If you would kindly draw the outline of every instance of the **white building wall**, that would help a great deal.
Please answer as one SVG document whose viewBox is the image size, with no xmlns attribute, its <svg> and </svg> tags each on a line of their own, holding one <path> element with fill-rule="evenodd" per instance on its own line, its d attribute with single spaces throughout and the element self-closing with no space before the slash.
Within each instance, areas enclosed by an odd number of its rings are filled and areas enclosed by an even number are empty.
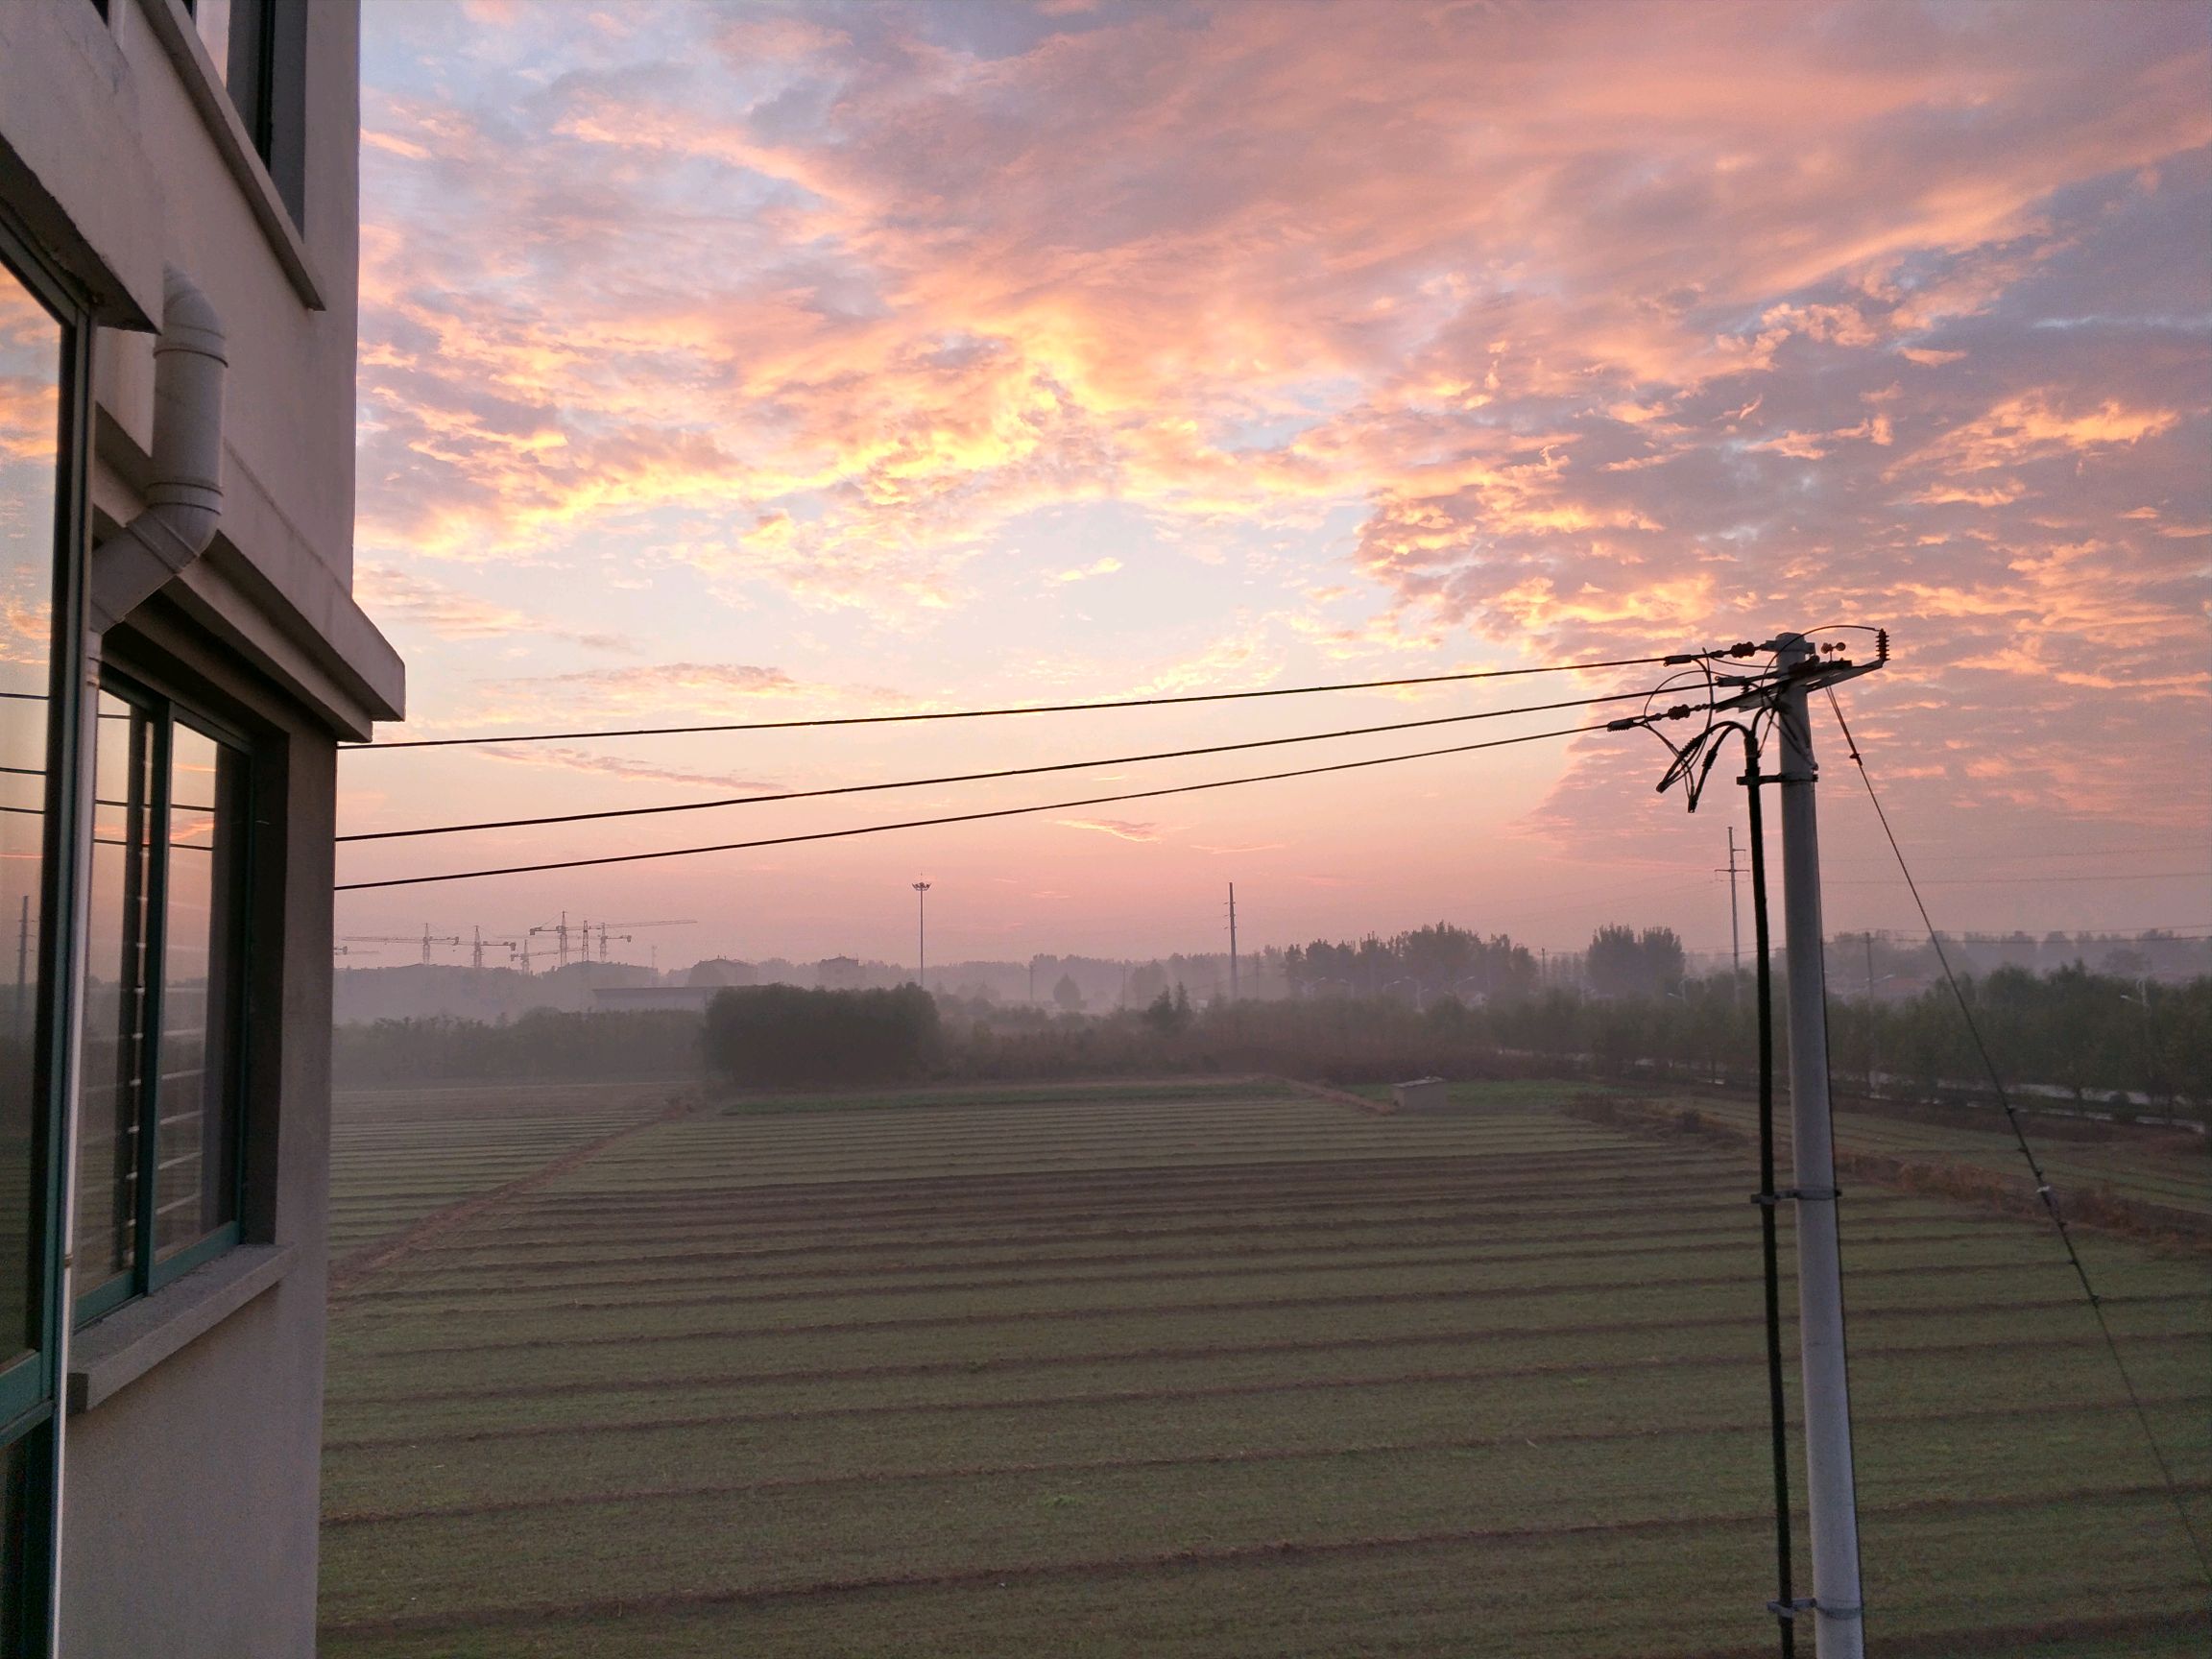
<svg viewBox="0 0 2212 1659">
<path fill-rule="evenodd" d="M 308 0 L 304 224 L 294 230 L 270 180 L 240 154 L 238 129 L 180 0 L 0 0 L 0 203 L 90 297 L 103 323 L 94 346 L 93 542 L 138 513 L 152 433 L 153 325 L 160 319 L 163 265 L 182 270 L 221 313 L 228 340 L 223 525 L 211 549 L 132 617 L 114 650 L 175 665 L 254 717 L 280 757 L 281 834 L 261 854 L 282 927 L 253 976 L 255 1077 L 247 1123 L 246 1244 L 89 1328 L 74 1346 L 62 1503 L 60 1650 L 70 1655 L 226 1659 L 313 1653 L 327 1167 L 330 884 L 337 740 L 399 713 L 404 681 L 398 659 L 350 599 L 358 246 L 358 14 L 349 0 Z"/>
</svg>

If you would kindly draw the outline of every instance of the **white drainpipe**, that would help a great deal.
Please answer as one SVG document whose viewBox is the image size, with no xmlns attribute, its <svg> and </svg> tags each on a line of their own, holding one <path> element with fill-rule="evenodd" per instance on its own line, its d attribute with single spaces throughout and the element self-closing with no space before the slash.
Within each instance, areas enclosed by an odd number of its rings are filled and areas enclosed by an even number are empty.
<svg viewBox="0 0 2212 1659">
<path fill-rule="evenodd" d="M 93 551 L 86 620 L 87 632 L 98 637 L 201 555 L 211 541 L 221 516 L 222 401 L 227 362 L 225 334 L 212 305 L 180 271 L 166 269 L 163 327 L 156 347 L 155 415 L 146 509 Z"/>
<path fill-rule="evenodd" d="M 84 1094 L 84 977 L 88 970 L 92 829 L 94 818 L 100 673 L 105 633 L 205 551 L 221 518 L 222 402 L 227 362 L 225 334 L 214 308 L 187 276 L 165 267 L 163 325 L 156 346 L 155 413 L 145 507 L 131 522 L 92 550 L 85 598 L 77 822 L 72 855 L 74 966 L 80 982 L 69 1001 L 69 1030 L 62 1060 L 67 1071 L 67 1120 L 63 1137 L 62 1265 L 57 1352 L 55 1535 L 49 1602 L 50 1653 L 61 1655 L 60 1578 L 69 1351 L 74 1300 L 73 1259 L 77 1201 L 76 1155 Z"/>
</svg>

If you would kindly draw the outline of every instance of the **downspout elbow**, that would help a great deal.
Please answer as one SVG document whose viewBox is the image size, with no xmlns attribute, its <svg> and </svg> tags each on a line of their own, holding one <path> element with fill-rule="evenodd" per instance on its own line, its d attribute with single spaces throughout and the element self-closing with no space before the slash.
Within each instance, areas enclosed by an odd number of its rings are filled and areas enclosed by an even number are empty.
<svg viewBox="0 0 2212 1659">
<path fill-rule="evenodd" d="M 222 505 L 223 393 L 228 361 L 226 337 L 214 307 L 187 276 L 173 267 L 165 270 L 163 328 L 156 346 L 155 413 L 146 509 L 94 550 L 87 597 L 87 629 L 97 637 L 206 551 L 220 521 Z"/>
</svg>

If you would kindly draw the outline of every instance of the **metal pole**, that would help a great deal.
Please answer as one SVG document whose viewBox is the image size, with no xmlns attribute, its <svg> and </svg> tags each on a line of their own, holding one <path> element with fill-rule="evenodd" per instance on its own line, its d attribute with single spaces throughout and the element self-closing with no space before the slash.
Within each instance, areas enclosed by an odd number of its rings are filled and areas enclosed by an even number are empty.
<svg viewBox="0 0 2212 1659">
<path fill-rule="evenodd" d="M 1775 703 L 1780 751 L 1780 810 L 1783 845 L 1793 1159 L 1800 1295 L 1801 1373 L 1806 1427 L 1808 1494 L 1817 1659 L 1863 1659 L 1864 1640 L 1839 1240 L 1837 1193 L 1829 1089 L 1822 926 L 1813 752 L 1807 689 L 1800 681 L 1784 687 Z M 1775 666 L 1784 675 L 1815 659 L 1811 643 L 1792 634 L 1782 637 Z"/>
<path fill-rule="evenodd" d="M 1230 998 L 1233 1002 L 1238 999 L 1238 966 L 1235 884 L 1231 881 L 1228 885 L 1228 911 L 1230 945 L 1230 973 L 1231 976 Z"/>
<path fill-rule="evenodd" d="M 918 909 L 918 983 L 923 989 L 926 990 L 926 895 L 931 883 L 919 880 L 912 884 L 917 894 Z"/>
<path fill-rule="evenodd" d="M 1733 971 L 1732 987 L 1735 1004 L 1740 1007 L 1742 999 L 1742 976 L 1736 849 L 1732 825 L 1728 828 L 1731 913 L 1731 929 Z"/>
<path fill-rule="evenodd" d="M 1875 1092 L 1875 984 L 1872 931 L 1868 929 L 1864 934 L 1866 968 L 1866 1005 L 1865 1012 L 1866 1077 L 1865 1090 L 1867 1098 L 1871 1100 Z"/>
</svg>

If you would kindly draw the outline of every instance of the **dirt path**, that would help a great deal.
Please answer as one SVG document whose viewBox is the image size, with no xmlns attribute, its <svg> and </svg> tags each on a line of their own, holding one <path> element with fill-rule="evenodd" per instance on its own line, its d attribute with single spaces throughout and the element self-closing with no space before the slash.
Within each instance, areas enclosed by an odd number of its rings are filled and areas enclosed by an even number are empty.
<svg viewBox="0 0 2212 1659">
<path fill-rule="evenodd" d="M 700 1109 L 699 1098 L 679 1096 L 659 1113 L 573 1148 L 528 1174 L 436 1210 L 393 1238 L 378 1240 L 333 1264 L 329 1278 L 329 1294 L 334 1298 L 347 1293 L 360 1281 L 493 1210 L 537 1190 L 602 1154 L 610 1148 L 647 1130 L 687 1118 Z"/>
</svg>

